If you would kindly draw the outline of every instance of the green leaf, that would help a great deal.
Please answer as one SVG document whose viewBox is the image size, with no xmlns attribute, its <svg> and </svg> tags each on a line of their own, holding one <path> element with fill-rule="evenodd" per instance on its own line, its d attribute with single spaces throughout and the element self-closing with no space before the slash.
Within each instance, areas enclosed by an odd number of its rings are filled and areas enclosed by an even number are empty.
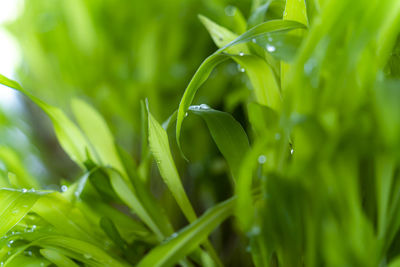
<svg viewBox="0 0 400 267">
<path fill-rule="evenodd" d="M 40 252 L 46 259 L 50 261 L 54 264 L 60 267 L 78 267 L 79 265 L 74 262 L 74 261 L 60 253 L 54 250 L 50 249 L 41 249 Z"/>
<path fill-rule="evenodd" d="M 249 53 L 249 50 L 246 44 L 239 44 L 237 45 L 226 48 L 225 52 L 232 54 L 231 58 L 237 62 L 246 73 L 250 80 L 254 88 L 255 95 L 258 102 L 261 104 L 269 106 L 274 109 L 280 109 L 280 101 L 281 103 L 279 86 L 271 67 L 270 67 L 266 61 L 259 57 L 251 55 L 244 55 Z M 207 18 L 203 16 L 199 16 L 201 20 L 206 27 L 214 41 L 219 48 L 223 47 L 237 38 L 237 35 L 225 28 L 220 26 Z M 275 38 L 269 37 L 267 43 L 262 45 L 263 49 L 269 46 L 274 48 L 274 55 L 284 46 L 276 46 L 280 41 Z M 253 38 L 253 42 L 258 40 L 258 44 L 260 45 L 260 40 Z M 281 52 L 279 54 L 287 54 Z"/>
<path fill-rule="evenodd" d="M 125 204 L 133 210 L 139 217 L 156 235 L 160 242 L 164 239 L 164 237 L 169 235 L 171 231 L 171 226 L 163 221 L 158 221 L 157 217 L 153 218 L 151 213 L 145 208 L 138 197 L 136 192 L 132 186 L 116 171 L 111 169 L 106 169 L 107 172 L 110 178 L 111 185 L 117 194 Z M 152 212 L 156 212 L 156 214 L 160 212 L 159 210 Z"/>
<path fill-rule="evenodd" d="M 230 56 L 221 53 L 232 46 L 242 43 L 250 41 L 254 38 L 264 35 L 268 33 L 293 30 L 293 29 L 306 28 L 303 24 L 293 21 L 273 20 L 274 21 L 269 21 L 256 26 L 238 37 L 237 38 L 218 50 L 210 56 L 206 58 L 197 70 L 186 89 L 184 94 L 180 102 L 177 116 L 176 133 L 176 138 L 179 148 L 181 148 L 180 141 L 181 127 L 186 113 L 193 100 L 196 93 L 199 88 L 207 79 L 212 71 L 216 66 L 229 58 Z"/>
<path fill-rule="evenodd" d="M 171 154 L 169 144 L 168 137 L 166 132 L 157 121 L 156 121 L 149 111 L 148 113 L 149 141 L 150 149 L 157 163 L 161 176 L 177 202 L 186 217 L 190 222 L 194 221 L 197 217 L 184 190 L 183 186 Z"/>
<path fill-rule="evenodd" d="M 190 253 L 201 243 L 206 240 L 208 235 L 223 221 L 232 214 L 235 201 L 236 199 L 232 198 L 222 203 L 221 203 L 210 209 L 197 220 L 179 232 L 176 236 L 153 249 L 139 262 L 138 267 L 145 267 L 150 266 L 154 267 L 163 266 L 171 266 Z"/>
<path fill-rule="evenodd" d="M 106 217 L 102 217 L 100 221 L 100 225 L 101 227 L 111 240 L 119 247 L 124 250 L 126 249 L 126 244 L 112 220 Z"/>
<path fill-rule="evenodd" d="M 281 97 L 279 85 L 271 68 L 266 61 L 256 56 L 251 55 L 235 56 L 232 56 L 245 70 L 253 86 L 257 102 L 278 111 L 281 109 Z"/>
<path fill-rule="evenodd" d="M 115 267 L 129 266 L 121 260 L 118 260 L 112 257 L 102 249 L 88 242 L 72 238 L 59 235 L 49 235 L 38 239 L 33 242 L 32 245 L 37 245 L 47 249 L 57 250 L 59 253 L 87 264 L 90 266 L 117 266 Z"/>
<path fill-rule="evenodd" d="M 200 116 L 205 121 L 214 140 L 217 146 L 227 161 L 234 178 L 237 178 L 238 170 L 243 157 L 249 148 L 249 142 L 246 133 L 238 121 L 236 121 L 233 116 L 228 113 L 212 109 L 205 104 L 198 106 L 189 106 L 189 112 Z"/>
<path fill-rule="evenodd" d="M 30 211 L 32 207 L 35 203 L 40 197 L 41 193 L 32 192 L 25 189 L 21 190 L 5 189 L 0 189 L 0 236 L 3 236 L 10 230 Z"/>
<path fill-rule="evenodd" d="M 253 173 L 256 168 L 258 164 L 257 158 L 265 151 L 266 140 L 262 140 L 255 144 L 254 144 L 251 150 L 248 151 L 244 157 L 240 166 L 237 182 L 235 189 L 237 198 L 236 213 L 239 224 L 243 230 L 245 232 L 249 231 L 254 219 L 254 209 L 252 193 L 253 185 Z"/>
<path fill-rule="evenodd" d="M 63 148 L 73 161 L 75 161 L 80 167 L 84 169 L 83 163 L 86 159 L 86 150 L 92 151 L 90 147 L 82 133 L 77 127 L 61 110 L 57 108 L 47 104 L 34 96 L 21 87 L 16 81 L 11 80 L 0 74 L 0 83 L 9 87 L 17 90 L 21 92 L 31 99 L 35 103 L 48 115 L 52 122 L 58 140 Z"/>
<path fill-rule="evenodd" d="M 118 153 L 115 146 L 113 136 L 106 123 L 100 114 L 93 108 L 85 102 L 81 100 L 77 99 L 73 99 L 71 103 L 72 110 L 77 120 L 80 127 L 91 143 L 100 159 L 100 163 L 105 166 L 111 166 L 116 169 L 120 172 L 125 175 L 126 174 L 122 164 L 119 158 Z"/>
<path fill-rule="evenodd" d="M 101 233 L 100 228 L 96 227 L 88 221 L 82 211 L 65 199 L 61 193 L 55 192 L 41 197 L 35 204 L 32 210 L 61 232 L 71 237 L 78 238 L 93 243 L 98 243 L 103 244 L 104 242 L 105 235 Z"/>
<path fill-rule="evenodd" d="M 208 31 L 211 37 L 218 48 L 224 47 L 226 45 L 238 37 L 238 35 L 223 27 L 217 24 L 208 18 L 202 15 L 199 15 L 199 18 Z M 226 52 L 232 54 L 247 53 L 249 52 L 248 48 L 246 44 L 238 44 L 238 45 L 230 47 L 226 49 Z"/>
</svg>

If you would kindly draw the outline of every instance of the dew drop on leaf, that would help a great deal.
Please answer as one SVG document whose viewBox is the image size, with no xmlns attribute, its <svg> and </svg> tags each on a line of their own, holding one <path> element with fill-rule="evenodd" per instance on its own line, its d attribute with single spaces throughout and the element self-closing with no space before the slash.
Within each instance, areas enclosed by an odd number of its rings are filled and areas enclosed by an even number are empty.
<svg viewBox="0 0 400 267">
<path fill-rule="evenodd" d="M 274 52 L 276 50 L 275 46 L 273 46 L 269 44 L 267 44 L 266 47 L 267 51 L 270 52 Z"/>
<path fill-rule="evenodd" d="M 267 159 L 265 155 L 260 155 L 258 158 L 259 165 L 260 164 L 264 164 L 265 163 Z"/>
</svg>

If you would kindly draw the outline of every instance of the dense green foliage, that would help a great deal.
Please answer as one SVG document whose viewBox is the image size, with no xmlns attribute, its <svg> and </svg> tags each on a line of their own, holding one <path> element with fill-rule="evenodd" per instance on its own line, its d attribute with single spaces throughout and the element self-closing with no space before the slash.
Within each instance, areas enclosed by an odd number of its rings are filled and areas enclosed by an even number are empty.
<svg viewBox="0 0 400 267">
<path fill-rule="evenodd" d="M 266 0 L 254 0 L 246 19 L 233 5 L 210 14 L 218 23 L 203 15 L 199 17 L 218 49 L 207 57 L 203 43 L 193 39 L 192 26 L 182 26 L 177 16 L 185 4 L 179 1 L 145 2 L 135 8 L 126 3 L 122 12 L 115 15 L 128 24 L 118 29 L 107 23 L 108 16 L 114 17 L 112 1 L 69 1 L 63 7 L 56 7 L 53 1 L 37 1 L 64 12 L 60 29 L 46 37 L 46 32 L 35 37 L 23 21 L 30 18 L 25 13 L 13 27 L 22 39 L 27 66 L 20 79 L 27 87 L 0 75 L 0 83 L 17 90 L 43 111 L 50 119 L 60 146 L 79 169 L 80 178 L 63 182 L 60 192 L 52 190 L 32 175 L 18 157 L 18 150 L 3 146 L 0 156 L 4 166 L 0 178 L 0 260 L 2 266 L 173 266 L 177 264 L 184 266 L 400 266 L 400 2 L 396 0 Z M 181 73 L 172 79 L 173 64 L 182 64 L 189 68 L 198 67 L 190 81 Z M 61 68 L 45 64 L 41 51 L 53 51 Z M 70 64 L 71 55 L 57 49 L 73 49 L 83 62 Z M 156 7 L 171 14 L 165 21 L 150 11 Z M 58 43 L 67 29 L 73 43 L 63 46 Z M 138 29 L 135 43 L 128 33 L 135 25 Z M 33 0 L 27 13 L 36 12 Z M 192 13 L 188 23 L 197 25 Z M 115 51 L 115 55 L 105 55 L 103 51 Z M 197 62 L 199 55 L 203 56 L 203 62 Z M 59 85 L 60 92 L 51 91 Z M 126 141 L 132 134 L 134 142 Z"/>
</svg>

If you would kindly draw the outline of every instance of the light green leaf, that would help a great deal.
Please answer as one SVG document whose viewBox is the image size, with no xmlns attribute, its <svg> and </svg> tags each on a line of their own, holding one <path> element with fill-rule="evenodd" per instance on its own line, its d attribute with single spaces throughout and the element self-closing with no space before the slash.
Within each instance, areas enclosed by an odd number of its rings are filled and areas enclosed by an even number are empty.
<svg viewBox="0 0 400 267">
<path fill-rule="evenodd" d="M 89 222 L 83 213 L 66 199 L 65 199 L 61 193 L 56 192 L 44 196 L 35 203 L 32 210 L 61 232 L 65 233 L 66 235 L 88 241 L 94 243 L 103 243 L 105 236 L 101 234 L 101 230 Z"/>
<path fill-rule="evenodd" d="M 42 194 L 30 191 L 29 192 L 25 189 L 21 190 L 5 189 L 0 189 L 0 236 L 3 236 L 10 230 L 29 212 L 36 201 L 40 198 L 41 195 Z"/>
<path fill-rule="evenodd" d="M 291 0 L 287 0 L 286 2 L 285 9 L 283 16 L 283 20 L 288 20 L 297 21 L 305 25 L 308 25 L 308 20 L 306 6 L 306 1 Z M 287 74 L 290 70 L 290 66 L 288 63 L 282 62 L 281 69 L 281 84 L 282 88 L 286 88 L 286 78 Z M 300 36 L 304 35 L 304 31 L 301 30 L 297 30 L 292 33 L 295 35 Z"/>
<path fill-rule="evenodd" d="M 238 35 L 223 27 L 217 24 L 208 18 L 202 15 L 199 15 L 199 18 L 208 31 L 211 37 L 218 48 L 224 47 L 226 45 L 238 37 Z M 246 44 L 239 44 L 235 46 L 232 46 L 226 49 L 226 52 L 232 54 L 246 53 L 250 52 Z"/>
<path fill-rule="evenodd" d="M 107 166 L 111 166 L 116 169 L 125 176 L 126 174 L 122 164 L 119 158 L 118 153 L 115 146 L 113 136 L 106 123 L 100 114 L 93 108 L 85 102 L 81 100 L 77 99 L 73 99 L 71 103 L 72 110 L 78 123 L 80 127 L 84 133 L 88 138 L 100 160 L 100 164 Z"/>
<path fill-rule="evenodd" d="M 60 267 L 77 267 L 80 265 L 77 265 L 74 261 L 60 253 L 54 250 L 48 249 L 41 249 L 40 252 L 46 259 L 50 261 L 54 264 Z"/>
<path fill-rule="evenodd" d="M 236 121 L 233 116 L 228 113 L 215 110 L 210 108 L 205 104 L 198 106 L 193 106 L 189 107 L 189 112 L 200 116 L 205 121 L 216 144 L 228 163 L 234 178 L 237 178 L 238 170 L 243 157 L 249 148 L 249 142 L 246 133 L 238 121 Z"/>
<path fill-rule="evenodd" d="M 179 206 L 188 220 L 190 222 L 194 221 L 197 217 L 184 190 L 183 186 L 171 154 L 169 144 L 168 137 L 166 132 L 150 113 L 148 112 L 149 140 L 150 149 L 156 161 L 162 177 L 167 186 L 173 195 Z"/>
<path fill-rule="evenodd" d="M 80 167 L 84 168 L 83 162 L 86 160 L 86 149 L 92 152 L 90 147 L 85 138 L 81 132 L 77 127 L 61 110 L 55 107 L 49 105 L 45 103 L 28 92 L 24 89 L 15 81 L 11 80 L 0 74 L 0 83 L 9 87 L 17 90 L 21 92 L 31 99 L 35 103 L 48 115 L 52 122 L 58 140 L 63 148 L 73 161 L 75 161 Z"/>
<path fill-rule="evenodd" d="M 253 87 L 257 102 L 261 104 L 269 107 L 275 110 L 281 110 L 281 97 L 279 85 L 271 68 L 266 61 L 256 56 L 251 55 L 235 56 L 232 56 L 245 70 Z"/>
<path fill-rule="evenodd" d="M 206 240 L 208 235 L 223 221 L 232 214 L 235 201 L 236 199 L 232 198 L 222 203 L 221 203 L 210 209 L 198 219 L 178 233 L 175 237 L 158 246 L 151 251 L 139 262 L 138 267 L 142 267 L 153 266 L 151 267 L 171 266 L 190 253 L 201 243 Z"/>
<path fill-rule="evenodd" d="M 263 153 L 266 144 L 266 140 L 261 140 L 261 141 L 253 145 L 252 149 L 248 151 L 244 157 L 240 166 L 237 182 L 235 189 L 237 198 L 236 213 L 239 224 L 243 230 L 245 232 L 249 231 L 254 219 L 254 209 L 252 192 L 253 186 L 253 173 L 256 168 L 258 164 L 258 157 Z"/>
</svg>

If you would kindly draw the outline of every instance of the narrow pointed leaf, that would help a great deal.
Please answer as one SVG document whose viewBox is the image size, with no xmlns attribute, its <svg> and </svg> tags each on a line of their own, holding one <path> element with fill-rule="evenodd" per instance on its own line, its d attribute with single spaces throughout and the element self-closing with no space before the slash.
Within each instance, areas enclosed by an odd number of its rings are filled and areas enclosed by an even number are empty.
<svg viewBox="0 0 400 267">
<path fill-rule="evenodd" d="M 172 266 L 195 249 L 199 244 L 206 240 L 208 235 L 223 221 L 232 214 L 234 203 L 234 199 L 230 199 L 218 205 L 217 205 L 209 210 L 197 220 L 179 232 L 177 236 L 162 244 L 150 251 L 137 266 L 140 267 L 144 267 L 151 266 L 155 267 L 166 266 Z"/>
<path fill-rule="evenodd" d="M 79 125 L 82 130 L 88 138 L 90 142 L 93 146 L 99 157 L 102 164 L 107 166 L 111 166 L 116 169 L 123 174 L 125 174 L 125 171 L 119 158 L 114 142 L 114 138 L 109 128 L 106 123 L 102 117 L 97 111 L 84 101 L 78 99 L 74 99 L 71 103 L 72 110 Z"/>
<path fill-rule="evenodd" d="M 196 220 L 196 215 L 185 192 L 180 178 L 171 154 L 169 144 L 168 137 L 166 131 L 162 127 L 148 111 L 149 140 L 150 149 L 156 161 L 162 177 L 167 186 L 173 195 L 179 206 L 186 217 L 190 222 Z"/>
</svg>

